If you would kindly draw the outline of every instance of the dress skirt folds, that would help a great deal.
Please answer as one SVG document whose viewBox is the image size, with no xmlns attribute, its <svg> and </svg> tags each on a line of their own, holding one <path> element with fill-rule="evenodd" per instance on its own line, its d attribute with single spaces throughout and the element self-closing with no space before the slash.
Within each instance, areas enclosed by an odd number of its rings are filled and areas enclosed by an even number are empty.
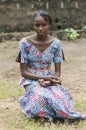
<svg viewBox="0 0 86 130">
<path fill-rule="evenodd" d="M 74 111 L 74 108 L 72 96 L 69 93 L 62 85 L 58 84 L 50 85 L 46 87 L 41 87 L 37 80 L 34 80 L 26 79 L 22 77 L 19 83 L 21 87 L 26 87 L 26 90 L 24 95 L 20 97 L 20 98 L 19 102 L 22 109 L 22 110 L 27 117 L 35 117 L 35 116 L 47 118 L 51 119 L 54 118 L 61 118 L 78 119 L 76 118 L 82 119 L 86 118 L 86 115 Z M 42 76 L 53 75 L 53 73 L 51 70 L 51 64 L 52 62 L 56 63 L 61 62 L 63 61 L 62 54 L 62 46 L 61 42 L 57 39 L 55 38 L 49 46 L 48 48 L 47 48 L 42 52 L 37 48 L 29 41 L 25 38 L 23 38 L 20 42 L 20 49 L 19 51 L 21 52 L 20 61 L 22 63 L 27 63 L 28 65 L 28 71 L 34 74 L 36 74 Z"/>
</svg>

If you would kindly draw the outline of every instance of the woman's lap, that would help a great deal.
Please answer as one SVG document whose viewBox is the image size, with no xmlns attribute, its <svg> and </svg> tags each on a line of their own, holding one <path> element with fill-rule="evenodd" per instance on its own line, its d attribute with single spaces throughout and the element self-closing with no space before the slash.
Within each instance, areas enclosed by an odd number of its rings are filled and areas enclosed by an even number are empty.
<svg viewBox="0 0 86 130">
<path fill-rule="evenodd" d="M 21 106 L 24 113 L 29 117 L 36 116 L 50 118 L 54 117 L 69 118 L 77 118 L 77 117 L 81 118 L 82 115 L 78 113 L 73 111 L 73 100 L 71 96 L 67 90 L 65 88 L 58 84 L 53 86 L 49 86 L 44 88 L 45 87 L 41 87 L 37 82 L 35 83 L 34 84 L 27 87 L 27 91 L 25 92 L 24 96 L 21 97 L 19 102 Z"/>
</svg>

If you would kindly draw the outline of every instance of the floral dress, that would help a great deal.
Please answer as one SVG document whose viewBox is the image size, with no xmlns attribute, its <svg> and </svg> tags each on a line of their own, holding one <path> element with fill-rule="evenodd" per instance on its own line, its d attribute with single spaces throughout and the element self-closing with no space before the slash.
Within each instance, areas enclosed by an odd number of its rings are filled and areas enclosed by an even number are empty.
<svg viewBox="0 0 86 130">
<path fill-rule="evenodd" d="M 42 117 L 50 119 L 57 118 L 69 118 L 73 119 L 78 118 L 82 118 L 82 119 L 86 118 L 86 116 L 77 112 L 74 111 L 73 107 L 73 100 L 71 96 L 67 90 L 61 85 L 60 84 L 50 85 L 46 87 L 41 87 L 37 80 L 26 79 L 22 77 L 19 83 L 21 87 L 27 86 L 25 87 L 27 88 L 23 96 L 21 96 L 19 102 L 22 109 L 22 110 L 27 117 Z M 63 61 L 62 56 L 62 46 L 61 42 L 57 39 L 55 38 L 49 46 L 42 52 L 40 51 L 25 38 L 23 38 L 20 42 L 20 46 L 21 58 L 20 62 L 23 63 L 27 63 L 28 65 L 28 71 L 34 74 L 36 74 L 42 76 L 52 75 L 53 73 L 51 70 L 51 65 L 52 61 L 55 63 L 61 62 Z"/>
</svg>

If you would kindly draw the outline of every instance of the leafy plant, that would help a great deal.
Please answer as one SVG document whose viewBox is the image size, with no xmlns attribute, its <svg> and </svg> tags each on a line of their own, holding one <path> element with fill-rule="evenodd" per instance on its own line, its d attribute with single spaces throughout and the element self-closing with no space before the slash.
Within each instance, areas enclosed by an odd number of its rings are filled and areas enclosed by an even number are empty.
<svg viewBox="0 0 86 130">
<path fill-rule="evenodd" d="M 78 31 L 72 28 L 67 28 L 64 30 L 67 34 L 68 39 L 73 40 L 77 38 L 77 36 L 78 38 L 80 34 L 77 32 Z"/>
<path fill-rule="evenodd" d="M 86 26 L 84 26 L 83 25 L 82 30 L 86 30 Z"/>
</svg>

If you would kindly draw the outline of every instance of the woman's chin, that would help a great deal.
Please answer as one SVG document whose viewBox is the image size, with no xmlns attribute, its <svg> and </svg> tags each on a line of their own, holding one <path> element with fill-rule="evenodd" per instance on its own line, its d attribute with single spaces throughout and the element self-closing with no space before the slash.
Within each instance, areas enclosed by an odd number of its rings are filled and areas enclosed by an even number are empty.
<svg viewBox="0 0 86 130">
<path fill-rule="evenodd" d="M 44 33 L 40 33 L 37 35 L 41 36 L 45 36 L 45 34 Z"/>
</svg>

